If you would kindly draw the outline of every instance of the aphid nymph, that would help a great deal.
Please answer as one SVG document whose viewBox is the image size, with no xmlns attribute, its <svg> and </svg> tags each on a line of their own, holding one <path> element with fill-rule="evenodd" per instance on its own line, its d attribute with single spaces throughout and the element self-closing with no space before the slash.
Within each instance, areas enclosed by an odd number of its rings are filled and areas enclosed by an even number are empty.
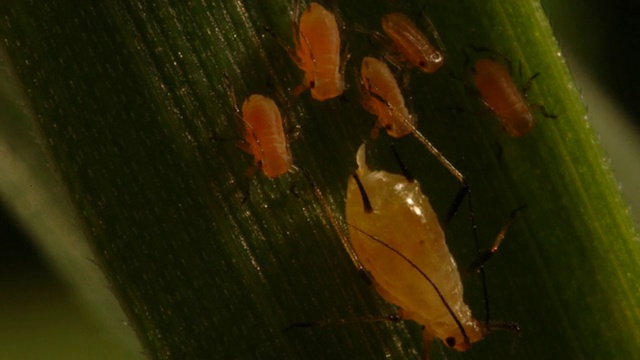
<svg viewBox="0 0 640 360">
<path fill-rule="evenodd" d="M 425 73 L 432 73 L 438 70 L 444 63 L 444 57 L 443 53 L 432 45 L 428 39 L 407 16 L 399 12 L 395 12 L 383 16 L 381 21 L 383 30 L 386 34 L 393 42 L 395 47 L 401 56 L 401 60 L 408 62 L 413 66 L 417 67 Z M 437 33 L 430 22 L 432 31 L 438 40 Z"/>
<path fill-rule="evenodd" d="M 384 128 L 390 136 L 398 138 L 410 133 L 428 149 L 442 164 L 463 186 L 463 191 L 459 194 L 468 193 L 469 185 L 464 177 L 428 139 L 416 129 L 417 119 L 415 115 L 411 114 L 405 105 L 404 99 L 397 82 L 386 63 L 371 57 L 365 57 L 362 62 L 361 71 L 361 91 L 363 95 L 362 105 L 367 110 L 378 117 L 376 125 L 372 133 L 372 137 L 377 137 L 377 128 Z"/>
<path fill-rule="evenodd" d="M 557 116 L 547 113 L 543 105 L 529 104 L 526 99 L 526 94 L 532 83 L 539 73 L 534 74 L 526 83 L 522 90 L 518 89 L 513 80 L 509 70 L 502 63 L 486 58 L 478 59 L 473 69 L 473 81 L 480 94 L 483 101 L 486 105 L 498 118 L 504 128 L 510 136 L 516 138 L 524 135 L 531 131 L 535 123 L 535 118 L 532 111 L 532 107 L 539 108 L 545 117 L 554 118 Z"/>
<path fill-rule="evenodd" d="M 362 106 L 367 110 L 378 117 L 372 136 L 377 138 L 377 128 L 384 128 L 390 136 L 397 138 L 404 136 L 411 133 L 411 126 L 415 127 L 417 122 L 417 118 L 409 112 L 405 105 L 405 101 L 399 86 L 395 78 L 388 67 L 384 62 L 372 57 L 365 57 L 362 62 L 361 69 L 361 91 L 363 94 Z"/>
<path fill-rule="evenodd" d="M 303 83 L 295 91 L 297 95 L 305 89 L 309 88 L 314 99 L 322 101 L 336 97 L 342 94 L 345 88 L 343 68 L 344 63 L 340 48 L 340 32 L 335 15 L 317 3 L 311 2 L 298 21 L 294 22 L 293 27 L 295 47 L 295 53 L 289 52 L 292 58 L 300 69 L 304 71 L 305 75 Z"/>
<path fill-rule="evenodd" d="M 293 169 L 293 160 L 284 130 L 283 121 L 279 109 L 273 100 L 263 95 L 255 94 L 248 97 L 242 105 L 242 113 L 238 108 L 229 78 L 225 78 L 229 89 L 234 109 L 234 117 L 237 121 L 244 140 L 239 146 L 254 157 L 254 165 L 248 169 L 246 174 L 249 178 L 260 168 L 268 178 L 277 178 Z"/>
</svg>

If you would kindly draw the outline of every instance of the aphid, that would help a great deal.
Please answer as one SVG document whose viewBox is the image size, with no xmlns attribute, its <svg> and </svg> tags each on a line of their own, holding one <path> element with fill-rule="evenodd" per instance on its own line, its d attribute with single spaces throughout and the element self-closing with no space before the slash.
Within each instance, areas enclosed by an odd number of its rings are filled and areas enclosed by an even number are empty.
<svg viewBox="0 0 640 360">
<path fill-rule="evenodd" d="M 361 90 L 364 96 L 362 104 L 365 109 L 379 118 L 372 133 L 372 137 L 377 138 L 378 128 L 384 128 L 390 136 L 398 138 L 411 133 L 441 162 L 468 191 L 468 185 L 464 177 L 435 147 L 416 128 L 417 118 L 409 112 L 405 105 L 405 102 L 397 82 L 386 63 L 371 57 L 365 57 L 362 62 L 361 73 Z"/>
<path fill-rule="evenodd" d="M 367 270 L 378 292 L 383 298 L 399 307 L 398 313 L 394 315 L 364 319 L 296 323 L 287 328 L 337 325 L 365 321 L 390 321 L 411 320 L 423 325 L 423 358 L 428 358 L 430 343 L 438 337 L 448 346 L 462 352 L 494 330 L 506 330 L 519 333 L 518 324 L 503 322 L 490 322 L 487 315 L 486 323 L 481 323 L 473 317 L 469 308 L 463 301 L 463 288 L 457 266 L 447 247 L 442 229 L 428 199 L 421 191 L 418 182 L 408 180 L 401 175 L 369 170 L 366 163 L 365 144 L 357 152 L 358 171 L 348 181 L 346 205 L 346 220 L 350 229 L 348 237 L 333 214 L 327 202 L 307 171 L 300 169 L 302 174 L 306 177 L 355 265 L 359 268 Z M 497 236 L 491 249 L 480 253 L 478 258 L 468 270 L 481 271 L 484 264 L 498 249 L 517 210 L 513 211 L 508 220 Z"/>
<path fill-rule="evenodd" d="M 415 127 L 417 122 L 417 118 L 409 112 L 405 105 L 404 97 L 396 80 L 386 63 L 371 57 L 365 57 L 362 62 L 361 73 L 362 90 L 364 97 L 362 104 L 365 109 L 378 117 L 372 136 L 377 138 L 377 132 L 378 128 L 384 128 L 391 137 L 399 138 L 411 133 L 411 127 Z"/>
<path fill-rule="evenodd" d="M 406 15 L 396 12 L 382 16 L 382 27 L 387 36 L 392 40 L 396 49 L 401 55 L 401 60 L 404 60 L 426 73 L 432 73 L 438 70 L 444 63 L 444 57 L 443 53 L 433 46 L 428 39 Z M 431 23 L 432 32 L 438 41 L 440 40 Z"/>
<path fill-rule="evenodd" d="M 229 79 L 225 78 L 230 91 L 235 117 L 241 130 L 244 141 L 238 145 L 245 151 L 254 156 L 254 165 L 248 169 L 246 174 L 249 178 L 260 168 L 268 178 L 275 178 L 288 172 L 293 169 L 293 161 L 285 134 L 281 114 L 275 102 L 271 99 L 262 95 L 254 94 L 247 98 L 242 105 L 242 114 L 238 108 Z"/>
<path fill-rule="evenodd" d="M 410 182 L 403 176 L 382 171 L 372 171 L 367 167 L 364 144 L 357 152 L 358 171 L 349 179 L 346 204 L 346 217 L 350 230 L 350 240 L 357 257 L 369 272 L 380 295 L 400 308 L 398 315 L 402 320 L 412 320 L 423 325 L 424 355 L 428 352 L 427 348 L 434 338 L 439 338 L 448 346 L 459 351 L 465 351 L 474 343 L 482 339 L 492 330 L 500 328 L 517 331 L 517 325 L 501 323 L 497 324 L 490 323 L 482 324 L 472 316 L 471 310 L 464 302 L 461 278 L 455 261 L 449 251 L 436 215 L 427 198 L 421 191 L 418 181 Z M 498 236 L 490 253 L 495 252 L 505 234 L 507 223 Z M 488 259 L 490 254 L 484 257 L 478 267 Z"/>
<path fill-rule="evenodd" d="M 345 88 L 343 72 L 344 62 L 341 57 L 340 46 L 340 33 L 335 15 L 313 1 L 303 13 L 298 22 L 294 22 L 293 27 L 295 47 L 295 53 L 290 52 L 292 59 L 296 62 L 297 66 L 305 72 L 303 83 L 294 91 L 298 96 L 304 89 L 309 88 L 314 99 L 321 101 L 333 98 L 342 94 Z"/>
<path fill-rule="evenodd" d="M 526 93 L 533 81 L 540 73 L 534 74 L 527 82 L 521 92 L 516 86 L 512 78 L 508 69 L 500 63 L 489 59 L 478 59 L 473 70 L 473 82 L 480 93 L 483 101 L 496 115 L 504 128 L 510 136 L 515 138 L 526 134 L 531 131 L 534 125 L 535 121 L 530 104 L 526 100 Z M 545 117 L 555 118 L 556 116 L 547 113 L 543 106 L 539 105 L 533 105 L 541 110 Z"/>
</svg>

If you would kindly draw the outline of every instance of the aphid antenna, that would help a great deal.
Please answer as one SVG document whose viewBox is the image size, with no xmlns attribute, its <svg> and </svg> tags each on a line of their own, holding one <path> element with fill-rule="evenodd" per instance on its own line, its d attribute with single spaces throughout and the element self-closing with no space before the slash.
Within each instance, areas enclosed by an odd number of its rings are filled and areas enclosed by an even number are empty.
<svg viewBox="0 0 640 360">
<path fill-rule="evenodd" d="M 509 58 L 505 55 L 494 49 L 488 47 L 478 46 L 470 44 L 467 45 L 472 49 L 477 52 L 483 52 L 488 53 L 501 59 L 507 66 L 510 74 L 513 74 L 513 67 L 511 59 Z"/>
<path fill-rule="evenodd" d="M 480 272 L 482 278 L 484 297 L 485 295 L 485 324 L 488 328 L 491 323 L 490 318 L 490 313 L 487 288 L 486 283 L 486 279 L 484 271 L 484 266 L 488 261 L 498 250 L 505 236 L 508 229 L 509 228 L 518 212 L 526 208 L 526 204 L 520 206 L 512 211 L 503 225 L 490 249 L 481 252 L 478 242 L 477 237 L 474 232 L 477 248 L 477 259 L 469 265 L 465 270 L 463 274 L 465 277 L 473 273 Z M 474 222 L 473 226 L 475 227 L 475 219 L 472 221 Z M 471 217 L 475 217 L 472 213 Z M 471 210 L 471 203 L 470 205 L 470 212 Z"/>
<path fill-rule="evenodd" d="M 292 61 L 299 67 L 301 66 L 301 61 L 298 56 L 295 50 L 280 37 L 268 26 L 263 26 L 263 28 L 288 54 Z M 296 25 L 292 25 L 293 29 L 292 29 L 294 36 L 294 42 L 298 43 L 297 37 L 298 31 Z"/>
<path fill-rule="evenodd" d="M 390 250 L 404 260 L 424 278 L 429 283 L 436 293 L 442 303 L 453 319 L 460 331 L 466 344 L 470 344 L 470 341 L 466 332 L 462 324 L 442 294 L 437 286 L 429 276 L 421 269 L 414 262 L 401 252 L 389 244 L 374 236 L 364 231 L 353 225 L 349 224 L 347 225 L 349 226 Z"/>
<path fill-rule="evenodd" d="M 304 176 L 322 207 L 331 224 L 340 238 L 341 242 L 349 255 L 352 261 L 358 269 L 364 269 L 364 266 L 363 266 L 354 250 L 350 240 L 346 233 L 345 229 L 340 225 L 337 218 L 331 208 L 328 202 L 311 176 L 309 172 L 305 169 L 294 165 L 291 171 L 299 172 Z"/>
<path fill-rule="evenodd" d="M 510 332 L 514 334 L 513 340 L 511 346 L 511 355 L 515 354 L 516 344 L 517 346 L 517 341 L 521 334 L 521 329 L 518 323 L 514 322 L 502 321 L 495 321 L 495 320 L 485 325 L 488 332 L 501 331 Z"/>
<path fill-rule="evenodd" d="M 438 49 L 444 59 L 447 57 L 447 51 L 446 47 L 434 25 L 432 21 L 425 10 L 428 5 L 424 4 L 420 11 L 423 18 L 427 24 L 427 29 L 438 45 Z"/>
</svg>

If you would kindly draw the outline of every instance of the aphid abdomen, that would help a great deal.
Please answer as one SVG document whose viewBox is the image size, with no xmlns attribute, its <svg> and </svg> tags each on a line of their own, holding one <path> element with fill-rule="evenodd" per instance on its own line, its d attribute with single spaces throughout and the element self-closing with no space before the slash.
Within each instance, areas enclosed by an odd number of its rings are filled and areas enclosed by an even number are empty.
<svg viewBox="0 0 640 360">
<path fill-rule="evenodd" d="M 476 63 L 473 79 L 475 85 L 479 91 L 484 101 L 498 117 L 506 131 L 513 137 L 519 137 L 529 132 L 533 127 L 535 120 L 529 106 L 514 83 L 508 70 L 501 64 L 488 59 L 479 59 Z"/>
<path fill-rule="evenodd" d="M 371 57 L 364 57 L 361 69 L 361 76 L 365 94 L 365 98 L 363 102 L 364 107 L 370 112 L 378 117 L 378 122 L 379 126 L 385 128 L 390 136 L 398 138 L 409 134 L 411 131 L 404 121 L 408 121 L 412 126 L 416 125 L 417 121 L 415 117 L 411 115 L 406 107 L 402 93 L 395 78 L 386 64 L 381 61 Z"/>
<path fill-rule="evenodd" d="M 483 334 L 467 305 L 463 301 L 463 289 L 457 266 L 450 253 L 436 215 L 427 198 L 421 191 L 417 181 L 410 183 L 402 176 L 381 171 L 369 171 L 365 164 L 364 145 L 358 152 L 359 178 L 371 204 L 372 212 L 365 211 L 362 196 L 355 180 L 351 177 L 348 184 L 346 207 L 347 222 L 350 226 L 350 238 L 357 256 L 374 279 L 378 292 L 388 301 L 400 307 L 404 318 L 413 320 L 425 326 L 425 331 L 441 339 L 455 336 L 460 344 L 464 343 L 463 336 L 452 314 L 445 305 L 432 284 L 406 260 L 371 238 L 374 237 L 389 245 L 405 256 L 431 279 L 464 328 L 471 343 L 482 338 Z"/>
<path fill-rule="evenodd" d="M 444 57 L 440 51 L 431 45 L 427 37 L 416 26 L 408 17 L 401 13 L 391 13 L 382 17 L 382 26 L 384 31 L 391 39 L 397 49 L 407 61 L 427 73 L 432 73 L 438 70 L 444 63 Z"/>
<path fill-rule="evenodd" d="M 254 157 L 254 164 L 260 167 L 268 178 L 275 178 L 289 171 L 293 165 L 293 161 L 288 146 L 283 127 L 283 122 L 279 111 L 273 100 L 261 95 L 251 95 L 244 103 L 242 107 L 242 113 L 245 124 L 245 130 L 244 137 L 249 146 L 249 150 Z"/>
<path fill-rule="evenodd" d="M 340 34 L 335 15 L 316 3 L 311 3 L 300 19 L 299 34 L 296 51 L 299 59 L 301 68 L 305 73 L 304 85 L 309 88 L 314 99 L 321 101 L 338 96 L 344 91 L 344 81 L 341 73 Z"/>
</svg>

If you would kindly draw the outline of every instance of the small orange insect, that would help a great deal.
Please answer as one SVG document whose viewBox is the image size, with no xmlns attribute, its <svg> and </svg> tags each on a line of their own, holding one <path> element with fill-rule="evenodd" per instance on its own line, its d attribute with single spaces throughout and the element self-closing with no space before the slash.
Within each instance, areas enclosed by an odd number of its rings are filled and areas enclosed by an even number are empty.
<svg viewBox="0 0 640 360">
<path fill-rule="evenodd" d="M 433 46 L 428 39 L 406 15 L 396 12 L 382 16 L 382 27 L 387 36 L 393 41 L 395 47 L 401 55 L 401 60 L 407 61 L 412 65 L 419 68 L 426 73 L 432 73 L 438 70 L 444 63 L 445 58 L 442 52 Z M 432 32 L 438 41 L 440 41 L 431 22 L 430 25 Z"/>
<path fill-rule="evenodd" d="M 397 82 L 386 63 L 371 57 L 365 57 L 362 62 L 361 73 L 361 91 L 364 96 L 362 104 L 365 109 L 379 117 L 372 133 L 372 137 L 376 139 L 379 128 L 384 128 L 390 136 L 398 138 L 411 133 L 439 160 L 468 191 L 468 183 L 464 177 L 425 136 L 416 129 L 417 119 L 405 106 L 405 102 Z"/>
<path fill-rule="evenodd" d="M 376 139 L 379 128 L 384 128 L 391 137 L 399 138 L 411 133 L 411 127 L 415 127 L 417 122 L 417 118 L 409 112 L 405 105 L 404 97 L 396 80 L 386 63 L 371 57 L 365 57 L 362 62 L 361 71 L 361 89 L 364 96 L 362 103 L 363 107 L 371 113 L 378 117 L 376 125 L 372 133 L 372 137 Z"/>
<path fill-rule="evenodd" d="M 231 96 L 235 117 L 238 121 L 244 141 L 238 145 L 243 150 L 254 156 L 254 165 L 248 169 L 246 173 L 247 177 L 252 177 L 256 170 L 261 169 L 266 176 L 273 179 L 293 170 L 294 166 L 287 139 L 284 132 L 283 121 L 279 109 L 273 100 L 262 95 L 254 94 L 247 98 L 242 105 L 242 114 L 238 108 L 234 94 L 229 79 L 225 77 Z"/>
<path fill-rule="evenodd" d="M 294 91 L 297 96 L 305 89 L 309 88 L 314 99 L 322 101 L 336 97 L 342 94 L 345 88 L 343 68 L 346 57 L 342 60 L 340 48 L 340 33 L 335 15 L 313 1 L 303 13 L 298 22 L 293 23 L 294 40 L 296 48 L 295 52 L 289 51 L 291 58 L 296 62 L 297 66 L 305 72 L 304 82 Z"/>
<path fill-rule="evenodd" d="M 365 149 L 363 144 L 357 152 L 358 172 L 349 179 L 346 204 L 346 218 L 350 229 L 350 239 L 356 256 L 372 277 L 377 291 L 383 298 L 399 307 L 398 317 L 403 320 L 412 320 L 422 325 L 424 343 L 423 356 L 428 358 L 428 347 L 434 338 L 440 338 L 447 346 L 465 352 L 473 343 L 482 339 L 492 330 L 504 330 L 519 331 L 518 325 L 510 323 L 481 323 L 472 316 L 471 311 L 463 299 L 463 287 L 456 263 L 449 251 L 436 215 L 427 198 L 421 191 L 418 181 L 409 181 L 403 176 L 382 171 L 372 171 L 367 167 Z M 475 265 L 479 268 L 498 248 L 515 213 L 499 233 L 491 250 L 484 254 Z"/>
<path fill-rule="evenodd" d="M 532 83 L 539 73 L 534 74 L 527 82 L 521 92 L 516 86 L 512 78 L 508 69 L 500 63 L 489 59 L 478 59 L 473 70 L 473 82 L 480 93 L 483 101 L 496 115 L 504 128 L 510 136 L 516 138 L 524 135 L 531 131 L 535 123 L 535 119 L 532 112 L 532 106 L 540 109 L 545 117 L 556 118 L 555 115 L 548 114 L 543 106 L 529 104 L 526 100 L 526 94 Z"/>
</svg>

